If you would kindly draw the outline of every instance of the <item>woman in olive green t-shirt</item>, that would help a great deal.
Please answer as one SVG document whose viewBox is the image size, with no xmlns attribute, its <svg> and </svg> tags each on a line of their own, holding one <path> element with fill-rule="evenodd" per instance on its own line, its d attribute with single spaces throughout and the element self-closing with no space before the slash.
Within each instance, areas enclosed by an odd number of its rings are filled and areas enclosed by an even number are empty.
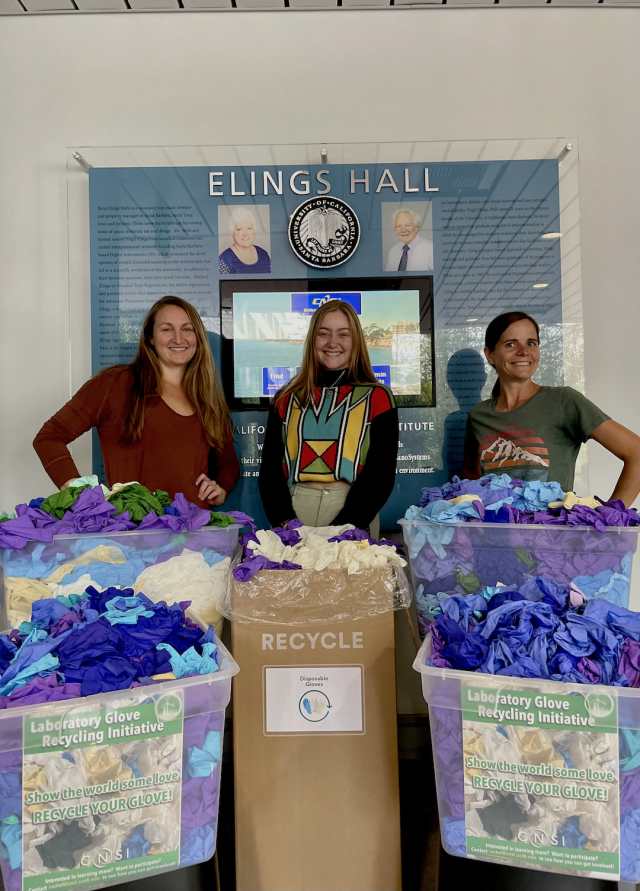
<svg viewBox="0 0 640 891">
<path fill-rule="evenodd" d="M 534 319 L 522 312 L 511 312 L 498 316 L 487 326 L 484 355 L 499 375 L 491 399 L 473 406 L 467 421 L 463 475 L 468 478 L 476 478 L 487 473 L 509 473 L 512 477 L 525 480 L 558 481 L 565 492 L 573 489 L 575 465 L 581 443 L 594 439 L 623 461 L 624 466 L 611 498 L 620 499 L 629 507 L 640 492 L 640 439 L 636 434 L 614 421 L 579 392 L 570 387 L 545 387 L 534 383 L 532 378 L 539 364 L 539 328 Z"/>
</svg>

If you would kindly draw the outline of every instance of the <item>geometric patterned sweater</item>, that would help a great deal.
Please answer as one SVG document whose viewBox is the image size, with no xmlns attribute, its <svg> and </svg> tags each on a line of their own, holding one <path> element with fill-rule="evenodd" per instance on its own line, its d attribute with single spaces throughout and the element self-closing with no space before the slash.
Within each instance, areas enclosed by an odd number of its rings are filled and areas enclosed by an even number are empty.
<svg viewBox="0 0 640 891">
<path fill-rule="evenodd" d="M 398 440 L 397 408 L 392 392 L 382 385 L 339 382 L 337 386 L 330 386 L 340 373 L 323 370 L 323 385 L 315 388 L 313 399 L 306 406 L 301 404 L 296 394 L 290 394 L 287 399 L 270 408 L 263 450 L 259 484 L 264 509 L 272 525 L 278 525 L 294 516 L 289 488 L 296 483 L 313 482 L 317 483 L 343 481 L 351 485 L 345 505 L 333 522 L 337 524 L 352 523 L 359 528 L 367 527 L 390 496 L 395 480 Z"/>
</svg>

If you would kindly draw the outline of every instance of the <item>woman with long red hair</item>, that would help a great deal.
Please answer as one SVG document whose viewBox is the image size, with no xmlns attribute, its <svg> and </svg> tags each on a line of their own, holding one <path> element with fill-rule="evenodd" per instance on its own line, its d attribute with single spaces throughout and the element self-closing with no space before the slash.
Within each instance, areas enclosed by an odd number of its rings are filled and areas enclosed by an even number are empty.
<svg viewBox="0 0 640 891">
<path fill-rule="evenodd" d="M 377 382 L 371 366 L 365 339 L 357 314 L 348 303 L 332 300 L 320 307 L 313 315 L 306 338 L 300 370 L 275 396 L 269 414 L 262 456 L 259 484 L 264 509 L 271 524 L 277 526 L 296 517 L 306 525 L 320 526 L 350 523 L 359 528 L 369 528 L 375 538 L 379 531 L 378 513 L 392 492 L 395 481 L 398 441 L 398 415 L 392 391 Z"/>
<path fill-rule="evenodd" d="M 66 445 L 93 428 L 97 428 L 108 483 L 137 481 L 151 490 L 163 489 L 172 497 L 182 492 L 188 500 L 207 507 L 221 505 L 239 478 L 239 463 L 234 449 L 231 419 L 223 396 L 205 328 L 196 309 L 179 297 L 165 296 L 154 304 L 144 321 L 137 354 L 130 364 L 113 366 L 100 372 L 85 384 L 72 399 L 43 426 L 34 440 L 34 447 L 51 479 L 61 490 L 80 475 Z"/>
</svg>

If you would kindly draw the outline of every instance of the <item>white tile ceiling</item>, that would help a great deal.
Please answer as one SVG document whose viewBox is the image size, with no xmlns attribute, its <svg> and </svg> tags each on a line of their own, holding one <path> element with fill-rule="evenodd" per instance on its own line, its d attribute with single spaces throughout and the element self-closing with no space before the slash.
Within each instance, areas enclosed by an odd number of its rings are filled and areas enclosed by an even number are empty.
<svg viewBox="0 0 640 891">
<path fill-rule="evenodd" d="M 74 0 L 80 11 L 90 12 L 117 11 L 123 11 L 127 9 L 126 3 L 122 0 Z"/>
<path fill-rule="evenodd" d="M 283 0 L 236 0 L 236 5 L 238 9 L 251 10 L 266 10 L 281 9 L 285 6 Z"/>
<path fill-rule="evenodd" d="M 228 9 L 232 8 L 231 0 L 183 0 L 184 8 L 189 9 L 203 10 L 212 9 Z"/>
<path fill-rule="evenodd" d="M 342 6 L 354 8 L 359 7 L 375 8 L 382 7 L 387 7 L 390 5 L 388 0 L 342 0 Z"/>
<path fill-rule="evenodd" d="M 53 12 L 75 10 L 76 9 L 72 0 L 30 0 L 27 10 L 34 12 Z"/>
<path fill-rule="evenodd" d="M 317 9 L 336 8 L 336 0 L 289 0 L 289 6 L 294 9 Z"/>
<path fill-rule="evenodd" d="M 163 10 L 173 10 L 176 6 L 176 0 L 129 0 L 130 6 L 132 10 L 144 11 Z"/>
<path fill-rule="evenodd" d="M 365 10 L 396 7 L 417 9 L 443 5 L 458 8 L 499 7 L 526 7 L 549 6 L 557 7 L 596 6 L 639 7 L 640 0 L 497 0 L 398 0 L 0 0 L 0 15 L 17 15 L 45 13 L 107 12 L 170 11 L 180 12 L 216 10 L 253 10 L 263 11 L 291 9 L 295 10 L 336 9 L 340 7 Z"/>
</svg>

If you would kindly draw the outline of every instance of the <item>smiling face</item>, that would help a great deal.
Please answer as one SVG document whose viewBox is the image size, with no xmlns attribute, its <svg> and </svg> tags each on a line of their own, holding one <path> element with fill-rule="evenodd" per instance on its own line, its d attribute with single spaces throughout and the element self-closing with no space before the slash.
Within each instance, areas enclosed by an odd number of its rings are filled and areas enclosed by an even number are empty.
<svg viewBox="0 0 640 891">
<path fill-rule="evenodd" d="M 316 333 L 314 341 L 314 345 L 316 356 L 322 367 L 328 370 L 340 370 L 348 367 L 352 350 L 352 336 L 347 315 L 339 309 L 327 313 L 322 320 L 321 324 Z"/>
<path fill-rule="evenodd" d="M 172 305 L 165 305 L 156 314 L 151 342 L 155 349 L 161 364 L 167 367 L 186 367 L 196 353 L 197 345 L 197 335 L 193 324 L 188 314 L 182 308 Z"/>
<path fill-rule="evenodd" d="M 494 365 L 501 381 L 510 382 L 523 382 L 529 380 L 537 369 L 540 357 L 538 335 L 534 326 L 529 320 L 520 320 L 509 326 L 503 333 L 494 350 L 485 349 L 485 355 L 489 363 Z"/>
<path fill-rule="evenodd" d="M 255 235 L 254 225 L 251 219 L 244 219 L 242 220 L 236 221 L 232 235 L 234 243 L 241 248 L 247 248 L 253 246 Z"/>
<path fill-rule="evenodd" d="M 411 213 L 407 212 L 402 212 L 397 214 L 395 224 L 395 233 L 400 241 L 407 244 L 414 240 L 419 230 L 419 226 L 415 223 Z"/>
</svg>

